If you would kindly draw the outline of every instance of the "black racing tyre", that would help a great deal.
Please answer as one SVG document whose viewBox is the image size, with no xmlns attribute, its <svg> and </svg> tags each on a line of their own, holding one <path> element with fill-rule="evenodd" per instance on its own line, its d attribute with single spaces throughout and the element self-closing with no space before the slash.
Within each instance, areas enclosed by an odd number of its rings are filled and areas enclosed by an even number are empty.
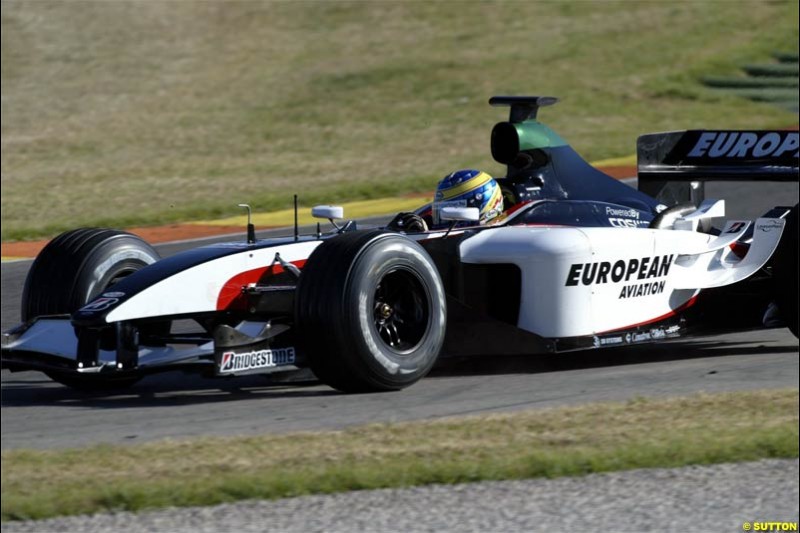
<svg viewBox="0 0 800 533">
<path fill-rule="evenodd" d="M 795 205 L 787 216 L 785 228 L 773 259 L 773 272 L 775 283 L 775 293 L 776 303 L 782 317 L 793 334 L 798 338 L 798 276 L 800 271 L 798 267 L 798 205 Z"/>
<path fill-rule="evenodd" d="M 43 315 L 72 313 L 104 292 L 124 277 L 160 259 L 158 253 L 142 239 L 129 233 L 110 229 L 84 228 L 63 233 L 48 243 L 32 264 L 25 282 L 22 296 L 21 317 L 24 322 Z M 46 374 L 59 383 L 82 390 L 106 390 L 126 387 L 138 381 L 139 377 L 126 377 L 113 378 L 67 374 L 51 372 Z"/>
<path fill-rule="evenodd" d="M 102 293 L 122 278 L 158 260 L 159 254 L 141 238 L 126 232 L 108 229 L 84 228 L 63 233 L 48 243 L 32 264 L 25 282 L 22 296 L 21 319 L 26 321 L 41 315 L 72 313 Z"/>
<path fill-rule="evenodd" d="M 310 368 L 319 379 L 333 388 L 348 393 L 397 390 L 410 386 L 428 373 L 436 361 L 444 340 L 446 321 L 446 305 L 442 282 L 434 263 L 422 247 L 404 236 L 380 230 L 346 233 L 326 240 L 310 256 L 299 279 L 296 298 L 296 320 L 300 347 L 309 359 Z"/>
</svg>

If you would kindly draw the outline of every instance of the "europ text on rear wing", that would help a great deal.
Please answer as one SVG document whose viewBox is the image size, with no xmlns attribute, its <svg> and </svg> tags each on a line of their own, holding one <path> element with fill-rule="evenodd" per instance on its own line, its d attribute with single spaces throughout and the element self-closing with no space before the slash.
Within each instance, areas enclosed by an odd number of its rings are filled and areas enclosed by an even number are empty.
<svg viewBox="0 0 800 533">
<path fill-rule="evenodd" d="M 669 205 L 686 202 L 691 202 L 697 205 L 703 200 L 703 181 L 748 181 L 755 180 L 778 181 L 800 181 L 798 169 L 798 151 L 800 140 L 798 131 L 729 131 L 689 130 L 683 131 L 647 134 L 640 136 L 637 141 L 638 189 Z"/>
</svg>

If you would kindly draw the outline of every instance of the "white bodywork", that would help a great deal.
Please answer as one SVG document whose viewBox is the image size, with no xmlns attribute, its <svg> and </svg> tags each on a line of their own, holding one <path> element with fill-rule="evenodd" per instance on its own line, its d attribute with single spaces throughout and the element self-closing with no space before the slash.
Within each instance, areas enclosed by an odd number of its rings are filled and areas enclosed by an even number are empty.
<svg viewBox="0 0 800 533">
<path fill-rule="evenodd" d="M 720 237 L 691 231 L 652 229 L 541 227 L 509 226 L 482 231 L 464 241 L 461 246 L 462 262 L 478 264 L 512 263 L 521 269 L 521 297 L 518 327 L 547 338 L 558 338 L 598 334 L 652 322 L 666 317 L 685 304 L 702 289 L 735 283 L 753 274 L 765 264 L 778 244 L 784 223 L 783 219 L 760 219 L 756 222 L 755 238 L 747 255 L 741 260 L 731 252 L 729 245 L 742 236 L 748 224 L 730 221 Z"/>
<path fill-rule="evenodd" d="M 242 252 L 206 262 L 159 281 L 116 307 L 105 319 L 109 322 L 113 322 L 138 318 L 211 312 L 218 310 L 217 305 L 220 295 L 230 280 L 240 274 L 257 270 L 273 264 L 276 253 L 280 253 L 281 258 L 288 263 L 306 260 L 311 253 L 322 241 L 316 240 L 295 243 L 282 246 L 249 250 L 246 243 L 232 243 L 228 245 L 242 248 Z M 226 289 L 236 291 L 240 289 L 239 284 Z"/>
<path fill-rule="evenodd" d="M 5 344 L 5 348 L 14 348 L 20 346 L 29 351 L 45 353 L 69 359 L 75 359 L 78 348 L 78 340 L 73 326 L 70 321 L 60 318 L 41 318 L 18 339 Z M 176 365 L 195 362 L 203 356 L 213 355 L 214 350 L 213 343 L 209 342 L 205 344 L 188 348 L 181 348 L 174 346 L 150 347 L 144 346 L 139 349 L 138 356 L 138 367 L 143 368 L 153 366 Z M 98 365 L 90 368 L 77 367 L 80 373 L 95 373 L 116 365 L 116 352 L 100 349 L 98 355 Z"/>
<path fill-rule="evenodd" d="M 485 228 L 460 242 L 460 261 L 473 264 L 515 264 L 521 271 L 520 304 L 517 327 L 547 338 L 559 338 L 595 335 L 645 324 L 666 318 L 685 305 L 702 289 L 729 285 L 745 279 L 763 267 L 778 245 L 784 224 L 783 219 L 759 219 L 755 224 L 753 243 L 743 259 L 732 252 L 731 246 L 741 238 L 750 226 L 748 221 L 729 221 L 719 236 L 685 230 L 597 227 L 588 228 L 509 225 Z M 251 248 L 245 243 L 224 244 L 242 251 L 202 263 L 167 277 L 119 302 L 107 294 L 83 308 L 113 307 L 105 318 L 108 323 L 150 317 L 188 315 L 226 310 L 226 302 L 241 294 L 244 287 L 254 285 L 271 265 L 277 265 L 276 253 L 284 263 L 302 264 L 322 241 L 314 239 L 261 248 Z M 711 203 L 684 218 L 691 227 L 703 216 L 716 216 L 720 211 L 719 204 Z M 409 235 L 418 239 L 444 238 L 464 232 L 458 231 Z"/>
</svg>

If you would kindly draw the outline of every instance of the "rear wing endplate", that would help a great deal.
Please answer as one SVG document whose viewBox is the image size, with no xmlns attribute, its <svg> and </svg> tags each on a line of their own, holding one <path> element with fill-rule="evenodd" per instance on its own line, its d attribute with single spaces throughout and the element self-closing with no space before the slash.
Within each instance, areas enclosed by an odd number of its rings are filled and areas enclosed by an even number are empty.
<svg viewBox="0 0 800 533">
<path fill-rule="evenodd" d="M 733 251 L 725 245 L 732 243 L 731 236 L 741 237 L 746 229 L 746 224 L 741 221 L 733 221 L 728 223 L 719 237 L 709 242 L 705 249 L 696 249 L 680 255 L 675 261 L 676 273 L 674 279 L 674 289 L 702 289 L 726 286 L 743 280 L 759 271 L 773 255 L 779 243 L 786 221 L 782 219 L 766 218 L 758 218 L 755 223 L 754 238 L 749 249 L 743 259 L 739 259 Z"/>
<path fill-rule="evenodd" d="M 785 182 L 800 181 L 798 169 L 798 150 L 800 143 L 798 131 L 777 131 L 759 130 L 745 131 L 689 130 L 641 135 L 637 141 L 637 167 L 639 190 L 660 199 L 668 204 L 689 201 L 697 204 L 703 199 L 702 184 L 706 181 L 776 181 Z"/>
</svg>

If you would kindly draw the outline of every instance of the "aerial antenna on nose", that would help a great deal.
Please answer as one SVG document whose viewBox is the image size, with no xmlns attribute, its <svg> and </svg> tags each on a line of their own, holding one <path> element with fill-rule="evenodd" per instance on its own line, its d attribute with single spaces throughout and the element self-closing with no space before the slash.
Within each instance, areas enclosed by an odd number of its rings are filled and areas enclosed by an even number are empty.
<svg viewBox="0 0 800 533">
<path fill-rule="evenodd" d="M 293 198 L 294 208 L 294 240 L 297 241 L 299 240 L 298 211 L 298 197 L 295 193 Z"/>
<path fill-rule="evenodd" d="M 251 209 L 250 205 L 246 204 L 238 204 L 238 207 L 245 208 L 247 211 L 247 244 L 254 244 L 256 241 L 255 232 L 255 228 L 251 221 Z"/>
</svg>

